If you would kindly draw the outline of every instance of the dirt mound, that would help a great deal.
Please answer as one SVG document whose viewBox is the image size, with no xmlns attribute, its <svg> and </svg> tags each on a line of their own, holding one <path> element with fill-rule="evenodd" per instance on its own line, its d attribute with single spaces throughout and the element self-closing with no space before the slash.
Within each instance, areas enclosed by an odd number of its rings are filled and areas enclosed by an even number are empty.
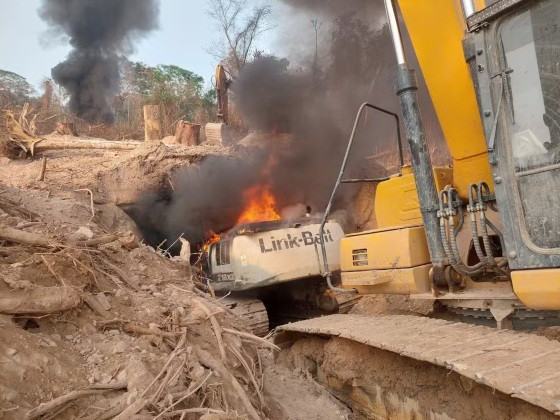
<svg viewBox="0 0 560 420">
<path fill-rule="evenodd" d="M 36 418 L 133 418 L 135 414 L 175 418 L 198 418 L 202 414 L 226 415 L 230 418 L 263 418 L 267 405 L 263 393 L 263 367 L 260 354 L 273 345 L 249 334 L 238 319 L 217 301 L 202 293 L 196 271 L 183 261 L 170 259 L 139 242 L 126 228 L 133 226 L 123 213 L 116 217 L 117 223 L 107 223 L 96 206 L 92 215 L 89 200 L 78 193 L 61 195 L 46 191 L 20 190 L 3 186 L 0 195 L 0 327 L 0 414 L 7 419 Z"/>
<path fill-rule="evenodd" d="M 145 142 L 132 151 L 122 150 L 55 150 L 42 152 L 33 159 L 11 160 L 5 157 L 0 157 L 0 177 L 5 185 L 27 189 L 60 189 L 64 190 L 87 189 L 93 192 L 96 203 L 104 203 L 125 204 L 133 202 L 141 192 L 162 187 L 173 188 L 171 181 L 175 172 L 183 167 L 196 164 L 209 155 L 230 155 L 230 149 L 219 146 L 209 146 L 205 145 L 189 147 L 163 142 Z M 43 156 L 47 158 L 47 167 L 44 182 L 37 181 L 41 168 Z"/>
</svg>

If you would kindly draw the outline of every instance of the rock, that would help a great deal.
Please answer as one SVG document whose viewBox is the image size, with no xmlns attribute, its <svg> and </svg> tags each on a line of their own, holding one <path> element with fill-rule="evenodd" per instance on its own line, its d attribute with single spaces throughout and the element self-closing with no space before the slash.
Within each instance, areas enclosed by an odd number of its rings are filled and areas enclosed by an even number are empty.
<svg viewBox="0 0 560 420">
<path fill-rule="evenodd" d="M 107 311 L 111 310 L 111 306 L 108 299 L 105 294 L 101 292 L 101 293 L 96 294 L 97 299 L 103 308 L 103 309 Z"/>
<path fill-rule="evenodd" d="M 90 229 L 84 226 L 82 226 L 76 230 L 73 234 L 71 234 L 69 239 L 75 242 L 80 241 L 88 240 L 93 238 L 95 235 Z"/>
<path fill-rule="evenodd" d="M 118 374 L 116 378 L 117 381 L 119 382 L 123 382 L 127 379 L 127 375 L 125 370 L 121 370 Z"/>
<path fill-rule="evenodd" d="M 57 345 L 54 341 L 47 338 L 44 338 L 45 341 L 49 347 L 57 347 Z"/>
<path fill-rule="evenodd" d="M 91 324 L 88 323 L 83 326 L 81 330 L 82 332 L 83 333 L 88 335 L 92 334 L 96 332 L 96 328 Z"/>
<path fill-rule="evenodd" d="M 67 341 L 72 341 L 74 338 L 74 336 L 69 334 L 70 335 L 66 335 L 65 338 Z"/>
<path fill-rule="evenodd" d="M 121 354 L 125 352 L 126 350 L 126 345 L 123 341 L 119 341 L 114 347 L 113 349 L 113 353 L 116 354 Z"/>
<path fill-rule="evenodd" d="M 119 238 L 119 242 L 126 248 L 130 250 L 134 249 L 139 247 L 139 243 L 137 238 L 136 237 L 133 232 L 129 231 L 130 232 L 127 232 Z"/>
<path fill-rule="evenodd" d="M 6 354 L 9 356 L 12 356 L 16 354 L 17 352 L 17 350 L 13 348 L 9 348 L 6 350 Z"/>
</svg>

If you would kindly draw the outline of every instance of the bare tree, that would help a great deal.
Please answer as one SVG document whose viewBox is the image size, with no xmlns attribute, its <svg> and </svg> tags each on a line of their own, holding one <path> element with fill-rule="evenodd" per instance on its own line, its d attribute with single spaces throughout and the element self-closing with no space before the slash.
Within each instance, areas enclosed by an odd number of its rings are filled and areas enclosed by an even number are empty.
<svg viewBox="0 0 560 420">
<path fill-rule="evenodd" d="M 246 65 L 250 58 L 250 54 L 254 51 L 254 45 L 257 38 L 264 32 L 271 28 L 267 25 L 267 20 L 271 13 L 271 9 L 269 5 L 264 5 L 256 7 L 250 10 L 246 0 L 209 0 L 209 7 L 208 14 L 218 25 L 222 33 L 222 39 L 216 44 L 211 52 L 215 56 L 226 63 L 229 71 L 236 74 Z"/>
</svg>

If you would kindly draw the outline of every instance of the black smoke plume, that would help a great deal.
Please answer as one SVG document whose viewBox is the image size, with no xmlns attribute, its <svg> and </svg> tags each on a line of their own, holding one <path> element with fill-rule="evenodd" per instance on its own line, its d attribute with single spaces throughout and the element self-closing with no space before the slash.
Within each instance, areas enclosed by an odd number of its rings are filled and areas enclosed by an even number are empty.
<svg viewBox="0 0 560 420">
<path fill-rule="evenodd" d="M 158 199 L 153 195 L 136 208 L 147 209 L 146 217 L 134 217 L 145 222 L 150 213 L 158 215 L 152 219 L 149 231 L 159 240 L 166 238 L 172 243 L 182 232 L 194 244 L 211 231 L 220 233 L 233 227 L 243 208 L 243 190 L 254 183 L 269 185 L 280 209 L 296 205 L 310 205 L 316 213 L 324 210 L 336 179 L 356 114 L 362 103 L 369 102 L 400 114 L 399 105 L 393 86 L 393 78 L 396 61 L 382 3 L 363 0 L 283 0 L 292 8 L 289 13 L 303 13 L 304 19 L 284 19 L 282 32 L 292 34 L 292 39 L 283 35 L 283 50 L 306 48 L 306 57 L 300 62 L 260 54 L 242 70 L 232 86 L 233 101 L 253 133 L 253 146 L 244 154 L 250 156 L 227 163 L 221 158 L 203 161 L 197 176 L 195 170 L 186 171 L 178 175 L 178 187 L 159 202 L 160 211 L 151 211 Z M 369 111 L 360 122 L 347 177 L 378 177 L 398 172 L 396 127 L 393 118 Z M 420 95 L 431 141 L 441 136 L 425 87 Z M 318 18 L 318 12 L 325 23 L 321 40 L 322 50 L 328 52 L 315 64 L 315 37 L 310 32 L 312 19 Z M 356 191 L 355 187 L 342 187 L 334 208 L 352 210 L 352 198 Z"/>
<path fill-rule="evenodd" d="M 73 113 L 89 121 L 97 121 L 112 122 L 114 115 L 109 101 L 118 91 L 120 82 L 119 67 L 119 55 L 131 54 L 135 42 L 158 26 L 159 10 L 159 0 L 44 0 L 38 12 L 41 17 L 59 31 L 69 37 L 70 44 L 73 48 L 67 58 L 52 69 L 52 78 L 70 93 L 69 106 Z"/>
</svg>

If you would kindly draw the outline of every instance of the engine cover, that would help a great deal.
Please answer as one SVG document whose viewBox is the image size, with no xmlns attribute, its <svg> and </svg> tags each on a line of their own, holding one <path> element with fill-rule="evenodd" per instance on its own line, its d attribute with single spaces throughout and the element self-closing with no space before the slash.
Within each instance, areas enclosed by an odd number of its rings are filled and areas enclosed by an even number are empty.
<svg viewBox="0 0 560 420">
<path fill-rule="evenodd" d="M 296 221 L 265 222 L 238 227 L 220 240 L 209 247 L 209 275 L 213 288 L 218 291 L 237 291 L 248 290 L 320 275 L 319 258 L 321 251 L 319 236 L 320 220 L 306 218 Z M 339 249 L 340 241 L 344 236 L 344 232 L 340 224 L 330 219 L 325 226 L 324 235 L 330 272 L 340 270 L 340 262 Z"/>
</svg>

